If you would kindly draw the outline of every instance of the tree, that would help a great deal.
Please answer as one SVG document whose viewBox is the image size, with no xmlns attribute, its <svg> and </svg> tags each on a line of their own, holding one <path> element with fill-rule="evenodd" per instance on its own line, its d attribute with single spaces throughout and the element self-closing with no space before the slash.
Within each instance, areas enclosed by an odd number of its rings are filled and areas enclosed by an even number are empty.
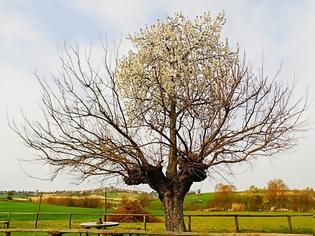
<svg viewBox="0 0 315 236">
<path fill-rule="evenodd" d="M 15 191 L 8 191 L 7 194 L 7 198 L 8 200 L 12 200 L 15 193 Z"/>
<path fill-rule="evenodd" d="M 269 180 L 266 192 L 266 197 L 270 205 L 271 206 L 281 208 L 279 207 L 284 207 L 287 201 L 287 198 L 286 194 L 288 190 L 288 188 L 282 179 Z"/>
<path fill-rule="evenodd" d="M 56 174 L 63 170 L 69 170 L 73 173 L 78 173 L 83 180 L 92 176 L 120 176 L 127 185 L 147 184 L 157 192 L 165 211 L 165 224 L 167 230 L 185 231 L 183 215 L 183 201 L 193 183 L 203 181 L 212 170 L 217 171 L 231 168 L 231 165 L 252 160 L 260 156 L 268 156 L 291 147 L 296 143 L 295 133 L 301 127 L 300 117 L 305 109 L 304 100 L 292 101 L 292 89 L 269 79 L 261 71 L 257 76 L 239 55 L 238 50 L 234 51 L 230 49 L 227 42 L 222 42 L 220 34 L 225 21 L 223 13 L 212 20 L 209 13 L 190 21 L 181 14 L 176 14 L 163 22 L 159 21 L 129 38 L 135 47 L 126 56 L 116 60 L 116 65 L 110 60 L 105 46 L 104 67 L 94 68 L 89 52 L 82 56 L 79 47 L 64 50 L 64 56 L 60 58 L 61 63 L 59 74 L 54 74 L 54 84 L 42 79 L 38 76 L 42 89 L 42 109 L 46 119 L 33 122 L 26 118 L 25 125 L 21 128 L 13 124 L 13 128 L 21 137 L 29 147 L 38 151 L 40 160 L 52 166 Z"/>
<path fill-rule="evenodd" d="M 246 207 L 247 210 L 252 211 L 259 211 L 263 209 L 263 194 L 262 194 L 260 189 L 253 185 L 251 186 L 250 186 L 248 190 L 246 190 L 244 195 L 243 198 L 243 202 L 245 203 Z"/>
<path fill-rule="evenodd" d="M 235 198 L 235 194 L 236 188 L 234 185 L 228 184 L 224 184 L 220 183 L 215 186 L 215 190 L 214 197 L 212 202 L 216 208 L 219 208 L 225 210 L 230 209 L 233 202 Z"/>
<path fill-rule="evenodd" d="M 311 211 L 315 206 L 315 195 L 314 190 L 310 188 L 307 188 L 303 190 L 294 190 L 293 189 L 292 194 L 290 197 L 290 207 L 295 211 L 302 211 L 306 212 L 307 211 Z"/>
<path fill-rule="evenodd" d="M 155 200 L 154 199 L 152 195 L 148 193 L 141 193 L 137 198 L 138 203 L 143 209 L 150 205 L 151 201 Z"/>
</svg>

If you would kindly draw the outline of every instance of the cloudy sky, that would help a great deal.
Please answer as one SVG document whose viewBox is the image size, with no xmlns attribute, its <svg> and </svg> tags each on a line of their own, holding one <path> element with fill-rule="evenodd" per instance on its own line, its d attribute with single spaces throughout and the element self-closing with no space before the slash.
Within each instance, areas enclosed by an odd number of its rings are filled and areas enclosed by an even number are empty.
<svg viewBox="0 0 315 236">
<path fill-rule="evenodd" d="M 99 187 L 100 183 L 91 181 L 78 185 L 74 184 L 75 179 L 66 175 L 58 177 L 53 181 L 47 181 L 31 178 L 30 175 L 44 179 L 49 177 L 49 167 L 36 165 L 23 160 L 32 159 L 32 152 L 26 149 L 23 144 L 7 125 L 10 119 L 20 120 L 21 111 L 33 118 L 39 117 L 38 105 L 40 96 L 39 86 L 34 76 L 35 71 L 49 79 L 49 73 L 56 69 L 57 61 L 57 50 L 65 44 L 76 43 L 82 47 L 98 45 L 100 37 L 111 42 L 117 42 L 122 39 L 122 51 L 128 50 L 128 44 L 125 40 L 127 34 L 137 32 L 140 28 L 153 23 L 158 19 L 162 20 L 178 11 L 191 18 L 208 11 L 215 17 L 221 10 L 225 11 L 227 21 L 222 36 L 229 38 L 230 45 L 234 46 L 238 43 L 252 65 L 259 66 L 263 58 L 266 71 L 272 78 L 282 63 L 282 72 L 278 79 L 291 83 L 296 80 L 296 98 L 308 95 L 310 100 L 314 98 L 315 84 L 315 59 L 315 1 L 311 0 L 212 0 L 176 1 L 158 0 L 154 1 L 142 0 L 38 0 L 0 0 L 0 151 L 0 190 L 37 190 L 82 189 Z M 275 156 L 271 159 L 261 159 L 254 162 L 251 166 L 236 168 L 234 176 L 227 176 L 227 180 L 234 184 L 240 191 L 253 184 L 263 188 L 270 179 L 281 178 L 291 188 L 315 187 L 314 127 L 315 115 L 314 105 L 310 104 L 307 114 L 308 131 L 300 134 L 301 138 L 297 147 L 285 154 Z M 193 187 L 205 191 L 213 191 L 215 184 L 221 179 L 207 180 Z M 123 187 L 123 183 L 117 186 Z"/>
</svg>

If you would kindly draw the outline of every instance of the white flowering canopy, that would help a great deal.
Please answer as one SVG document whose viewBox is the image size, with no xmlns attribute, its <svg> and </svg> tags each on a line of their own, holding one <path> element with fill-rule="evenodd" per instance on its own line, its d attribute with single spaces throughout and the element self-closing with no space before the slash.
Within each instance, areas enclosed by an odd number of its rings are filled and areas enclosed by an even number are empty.
<svg viewBox="0 0 315 236">
<path fill-rule="evenodd" d="M 233 73 L 233 67 L 238 59 L 238 53 L 230 50 L 227 42 L 221 42 L 221 30 L 225 21 L 223 13 L 219 15 L 212 21 L 208 13 L 192 21 L 186 18 L 181 13 L 177 13 L 174 17 L 169 17 L 166 22 L 158 22 L 134 35 L 129 37 L 135 47 L 135 51 L 129 51 L 128 55 L 120 61 L 117 75 L 119 87 L 124 95 L 130 98 L 129 110 L 136 117 L 146 109 L 151 109 L 157 112 L 165 111 L 170 105 L 171 101 L 176 100 L 177 111 L 181 110 L 189 104 L 198 103 L 205 101 L 209 102 L 213 106 L 216 102 L 218 97 L 225 97 L 224 85 L 228 82 L 223 80 L 234 80 Z M 205 111 L 203 106 L 202 111 L 211 113 L 210 109 Z"/>
<path fill-rule="evenodd" d="M 142 30 L 138 33 L 129 37 L 135 48 L 129 51 L 128 55 L 120 60 L 116 76 L 119 91 L 127 100 L 128 117 L 131 125 L 146 125 L 161 135 L 171 146 L 175 146 L 180 156 L 187 156 L 210 165 L 238 162 L 245 160 L 251 156 L 265 154 L 270 155 L 290 146 L 293 140 L 291 134 L 292 129 L 301 111 L 291 116 L 288 102 L 290 89 L 279 86 L 273 81 L 269 83 L 262 73 L 256 77 L 240 58 L 238 48 L 234 51 L 229 48 L 228 40 L 222 40 L 221 35 L 222 28 L 225 22 L 224 13 L 220 14 L 213 20 L 208 12 L 192 21 L 179 13 L 173 17 L 168 17 L 165 22 L 158 21 L 153 25 Z M 176 129 L 176 135 L 179 142 L 170 140 L 168 132 L 172 129 Z M 175 126 L 171 127 L 171 116 L 175 121 Z"/>
</svg>

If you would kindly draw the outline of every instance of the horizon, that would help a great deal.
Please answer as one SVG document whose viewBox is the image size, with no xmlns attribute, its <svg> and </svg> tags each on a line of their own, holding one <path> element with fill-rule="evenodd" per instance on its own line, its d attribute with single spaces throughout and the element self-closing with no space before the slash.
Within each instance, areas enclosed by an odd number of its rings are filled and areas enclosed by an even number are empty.
<svg viewBox="0 0 315 236">
<path fill-rule="evenodd" d="M 128 186 L 125 186 L 120 188 L 112 186 L 106 187 L 108 186 L 102 186 L 100 187 L 80 189 L 65 189 L 45 190 L 41 190 L 41 191 L 37 189 L 36 190 L 16 189 L 9 189 L 3 190 L 5 189 L 0 189 L 0 192 L 8 192 L 12 191 L 19 192 L 45 193 L 66 192 L 86 192 L 84 191 L 90 192 L 104 190 L 123 192 L 141 192 L 148 193 L 155 192 L 154 190 L 147 188 L 136 189 L 132 188 L 128 188 Z M 250 185 L 242 189 L 238 189 L 237 187 L 235 192 L 243 192 L 247 191 L 250 187 L 255 187 L 259 190 L 267 190 L 268 186 L 268 182 L 274 180 L 278 180 L 276 179 L 272 179 L 267 182 L 265 186 L 257 186 L 253 184 Z M 309 189 L 314 189 L 313 187 L 307 186 L 299 188 L 290 188 L 290 187 L 286 185 L 288 187 L 287 191 L 292 191 L 296 190 L 301 191 Z M 215 192 L 215 189 L 214 189 L 210 191 L 204 191 L 200 189 L 193 189 L 193 188 L 186 194 L 194 193 L 200 190 L 200 193 L 211 193 Z M 228 184 L 230 183 L 224 182 L 217 182 L 219 183 Z M 284 184 L 286 184 L 285 181 Z"/>
</svg>

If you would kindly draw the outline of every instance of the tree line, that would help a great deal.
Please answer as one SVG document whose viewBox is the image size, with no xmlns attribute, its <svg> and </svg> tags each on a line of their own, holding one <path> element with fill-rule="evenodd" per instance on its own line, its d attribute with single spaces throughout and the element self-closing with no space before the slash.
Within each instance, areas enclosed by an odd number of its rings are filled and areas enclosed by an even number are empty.
<svg viewBox="0 0 315 236">
<path fill-rule="evenodd" d="M 238 191 L 234 185 L 230 184 L 218 183 L 212 196 L 205 201 L 202 196 L 199 190 L 190 192 L 193 197 L 185 200 L 184 209 L 189 210 L 218 211 L 285 211 L 308 212 L 315 209 L 315 192 L 313 188 L 298 189 L 291 189 L 280 179 L 269 180 L 266 187 L 260 188 L 253 185 L 244 191 Z M 126 213 L 125 210 L 131 211 L 135 213 L 142 213 L 146 210 L 153 209 L 159 209 L 163 207 L 156 203 L 157 194 L 141 192 L 134 198 L 128 197 L 128 194 L 122 196 L 122 198 L 114 202 L 112 198 L 107 200 L 107 208 L 117 213 Z M 42 202 L 50 204 L 77 207 L 100 208 L 104 208 L 104 199 L 86 196 L 76 197 L 69 196 L 65 197 L 52 196 L 47 198 L 43 198 Z"/>
<path fill-rule="evenodd" d="M 235 211 L 294 211 L 303 212 L 310 211 L 315 208 L 315 192 L 313 188 L 306 188 L 302 190 L 289 189 L 282 179 L 275 179 L 269 181 L 266 188 L 260 188 L 253 186 L 251 186 L 246 190 L 242 192 L 237 192 L 235 186 L 230 184 L 224 184 L 220 183 L 216 185 L 214 194 L 212 199 L 209 200 L 207 207 L 210 211 L 224 211 L 228 210 Z"/>
</svg>

